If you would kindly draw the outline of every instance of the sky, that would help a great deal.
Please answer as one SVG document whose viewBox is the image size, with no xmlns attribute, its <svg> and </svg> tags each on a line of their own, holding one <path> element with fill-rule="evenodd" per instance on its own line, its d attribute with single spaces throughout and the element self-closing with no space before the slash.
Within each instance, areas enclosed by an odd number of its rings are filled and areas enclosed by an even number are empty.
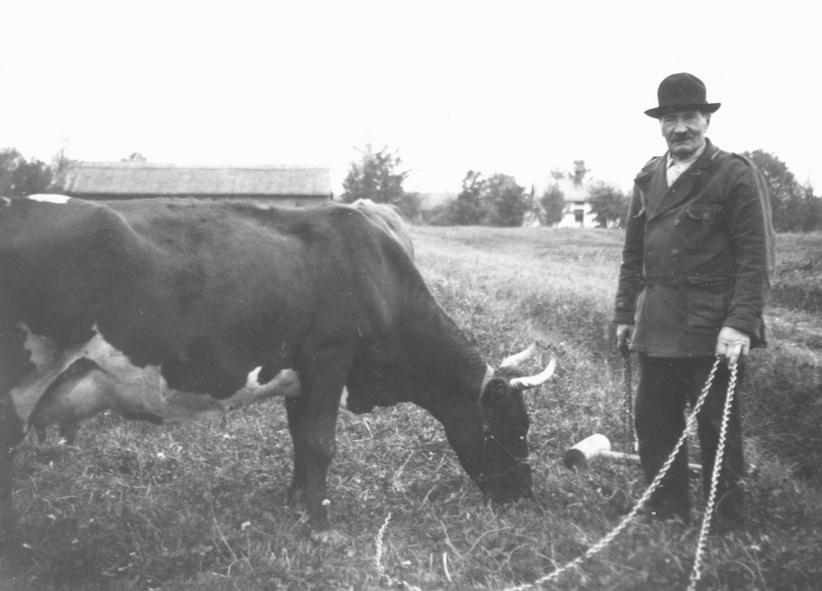
<svg viewBox="0 0 822 591">
<path fill-rule="evenodd" d="M 3 29 L 0 38 L 0 147 L 15 147 L 26 157 L 49 161 L 62 150 L 68 159 L 117 161 L 137 151 L 153 163 L 317 166 L 331 168 L 333 191 L 339 195 L 343 178 L 367 145 L 396 152 L 408 174 L 405 190 L 428 192 L 458 192 L 467 170 L 513 175 L 522 186 L 545 183 L 553 169 L 572 170 L 574 160 L 584 160 L 594 178 L 627 190 L 640 166 L 666 149 L 657 122 L 642 112 L 657 105 L 656 88 L 663 77 L 688 70 L 706 82 L 709 102 L 722 102 L 707 135 L 728 152 L 762 149 L 783 160 L 801 183 L 809 182 L 822 193 L 822 77 L 819 70 L 818 11 L 812 2 L 747 0 L 674 2 L 418 0 L 260 1 L 66 1 L 17 0 L 3 7 Z"/>
</svg>

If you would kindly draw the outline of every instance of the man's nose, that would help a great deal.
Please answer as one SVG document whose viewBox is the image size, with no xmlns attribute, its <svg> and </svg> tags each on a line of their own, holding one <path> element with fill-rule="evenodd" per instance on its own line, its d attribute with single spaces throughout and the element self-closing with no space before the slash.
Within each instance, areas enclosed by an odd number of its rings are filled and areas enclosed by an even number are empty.
<svg viewBox="0 0 822 591">
<path fill-rule="evenodd" d="M 687 131 L 687 126 L 685 123 L 684 119 L 678 118 L 675 122 L 673 127 L 673 131 L 677 133 L 683 133 Z"/>
</svg>

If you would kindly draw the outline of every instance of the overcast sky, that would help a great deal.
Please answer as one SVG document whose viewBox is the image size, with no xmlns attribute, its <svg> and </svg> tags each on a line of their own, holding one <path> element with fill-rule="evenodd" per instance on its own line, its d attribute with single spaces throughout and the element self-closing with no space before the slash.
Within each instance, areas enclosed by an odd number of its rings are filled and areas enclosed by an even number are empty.
<svg viewBox="0 0 822 591">
<path fill-rule="evenodd" d="M 778 155 L 801 182 L 809 181 L 822 193 L 822 137 L 819 24 L 816 4 L 791 0 L 730 2 L 595 1 L 553 2 L 409 1 L 178 2 L 149 0 L 120 2 L 14 0 L 4 6 L 0 53 L 0 147 L 16 147 L 28 158 L 49 159 L 62 148 L 70 159 L 117 160 L 137 151 L 151 161 L 190 164 L 283 164 L 331 167 L 335 194 L 350 165 L 366 143 L 397 150 L 410 174 L 405 189 L 428 192 L 458 191 L 466 170 L 512 174 L 521 185 L 544 182 L 553 168 L 570 169 L 574 160 L 584 159 L 594 177 L 627 189 L 639 166 L 665 148 L 657 123 L 642 112 L 656 105 L 656 87 L 666 74 L 686 70 L 704 79 L 710 101 L 723 102 L 712 121 L 708 137 L 728 151 L 762 149 Z"/>
</svg>

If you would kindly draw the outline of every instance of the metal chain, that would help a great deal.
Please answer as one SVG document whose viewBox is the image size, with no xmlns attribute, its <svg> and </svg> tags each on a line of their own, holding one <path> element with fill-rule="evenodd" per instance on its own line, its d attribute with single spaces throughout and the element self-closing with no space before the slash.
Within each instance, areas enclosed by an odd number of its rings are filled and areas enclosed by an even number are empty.
<svg viewBox="0 0 822 591">
<path fill-rule="evenodd" d="M 729 424 L 732 407 L 732 402 L 737 380 L 738 367 L 735 363 L 730 366 L 730 374 L 719 437 L 712 474 L 710 491 L 701 528 L 694 561 L 689 581 L 688 591 L 694 591 L 701 576 L 702 561 L 708 535 L 714 511 L 717 491 L 724 455 L 728 424 Z"/>
<path fill-rule="evenodd" d="M 374 561 L 379 580 L 385 579 L 390 585 L 397 586 L 402 589 L 407 589 L 410 591 L 422 591 L 419 587 L 409 584 L 402 580 L 397 579 L 387 574 L 382 563 L 383 545 L 383 539 L 392 515 L 390 511 L 386 517 L 375 538 L 375 552 Z"/>
<path fill-rule="evenodd" d="M 533 582 L 505 589 L 505 591 L 522 591 L 552 581 L 567 571 L 578 566 L 585 560 L 593 556 L 609 545 L 635 517 L 644 506 L 659 486 L 673 463 L 694 425 L 698 414 L 704 404 L 717 372 L 721 357 L 716 357 L 705 384 L 696 402 L 692 411 L 687 418 L 685 427 L 668 458 L 629 514 L 622 519 L 620 523 L 598 542 L 581 555 L 550 573 Z"/>
<path fill-rule="evenodd" d="M 634 426 L 632 372 L 633 368 L 630 350 L 626 347 L 623 352 L 624 370 L 624 415 L 625 441 L 626 451 L 638 452 L 638 442 Z"/>
<path fill-rule="evenodd" d="M 375 552 L 374 561 L 378 576 L 381 579 L 385 574 L 384 568 L 382 563 L 383 543 L 384 535 L 393 513 L 389 512 L 386 517 L 375 538 Z"/>
</svg>

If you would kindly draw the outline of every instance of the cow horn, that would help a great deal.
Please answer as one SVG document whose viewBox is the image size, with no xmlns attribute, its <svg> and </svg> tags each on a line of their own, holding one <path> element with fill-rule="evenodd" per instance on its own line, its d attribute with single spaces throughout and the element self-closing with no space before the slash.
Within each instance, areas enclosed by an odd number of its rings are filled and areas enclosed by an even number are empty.
<svg viewBox="0 0 822 591">
<path fill-rule="evenodd" d="M 533 342 L 531 345 L 522 351 L 507 357 L 500 363 L 500 369 L 509 369 L 516 368 L 529 359 L 534 356 L 537 348 L 536 342 Z"/>
<path fill-rule="evenodd" d="M 556 366 L 556 358 L 552 357 L 550 362 L 542 372 L 533 376 L 529 376 L 514 378 L 509 381 L 510 386 L 517 389 L 529 389 L 540 385 L 548 380 L 554 373 Z"/>
</svg>

